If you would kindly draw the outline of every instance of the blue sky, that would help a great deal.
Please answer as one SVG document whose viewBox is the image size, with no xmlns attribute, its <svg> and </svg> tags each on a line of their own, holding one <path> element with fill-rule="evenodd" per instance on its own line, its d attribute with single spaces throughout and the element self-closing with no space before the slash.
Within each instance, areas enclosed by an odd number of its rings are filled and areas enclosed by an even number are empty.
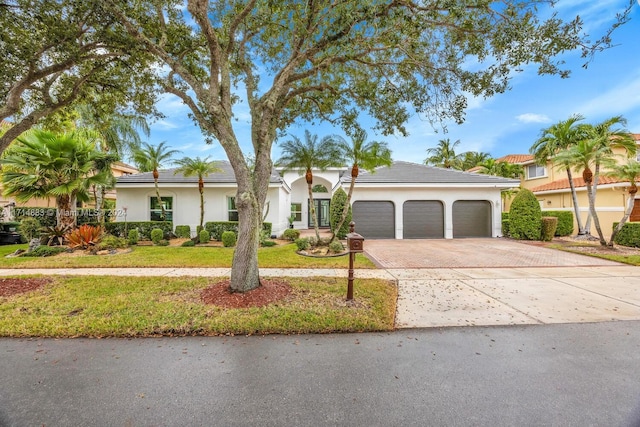
<svg viewBox="0 0 640 427">
<path fill-rule="evenodd" d="M 437 145 L 439 140 L 448 138 L 452 141 L 461 140 L 456 152 L 473 151 L 488 152 L 495 158 L 508 154 L 527 153 L 544 128 L 577 113 L 586 117 L 585 122 L 595 123 L 616 115 L 626 118 L 630 132 L 640 133 L 640 48 L 640 0 L 631 13 L 631 21 L 616 30 L 613 35 L 614 47 L 597 54 L 586 69 L 581 67 L 585 60 L 576 52 L 563 57 L 572 74 L 567 80 L 556 76 L 538 76 L 534 66 L 525 68 L 524 72 L 515 75 L 508 92 L 486 99 L 470 98 L 465 121 L 462 125 L 447 123 L 447 134 L 415 114 L 407 124 L 408 137 L 382 136 L 369 131 L 369 140 L 386 141 L 392 150 L 394 159 L 420 163 L 427 157 L 426 150 Z M 227 159 L 223 150 L 217 142 L 207 146 L 199 130 L 187 116 L 188 110 L 175 96 L 164 96 L 158 107 L 168 117 L 151 124 L 150 143 L 155 144 L 164 141 L 172 148 L 182 151 L 180 156 L 209 156 L 213 159 Z M 613 21 L 616 12 L 624 8 L 627 0 L 560 0 L 555 9 L 563 16 L 580 15 L 585 23 L 584 31 L 595 41 Z M 303 138 L 305 128 L 321 137 L 331 134 L 343 134 L 341 130 L 328 125 L 301 125 L 291 126 L 288 133 Z M 236 110 L 237 118 L 236 133 L 245 151 L 250 147 L 248 111 Z M 275 143 L 272 155 L 275 160 L 279 157 L 279 146 Z"/>
</svg>

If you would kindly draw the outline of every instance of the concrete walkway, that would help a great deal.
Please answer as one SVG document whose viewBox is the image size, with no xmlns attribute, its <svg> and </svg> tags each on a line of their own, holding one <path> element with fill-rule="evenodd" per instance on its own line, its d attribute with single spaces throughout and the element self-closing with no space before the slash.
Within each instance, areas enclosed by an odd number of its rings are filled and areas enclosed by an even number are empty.
<svg viewBox="0 0 640 427">
<path fill-rule="evenodd" d="M 625 320 L 640 320 L 640 268 L 610 262 L 610 265 L 570 267 L 478 268 L 389 269 L 384 270 L 368 269 L 355 270 L 355 278 L 380 278 L 394 281 L 398 286 L 399 295 L 397 304 L 396 327 L 403 328 L 491 325 L 510 325 L 593 322 Z M 225 268 L 63 268 L 59 269 L 0 269 L 0 276 L 35 274 L 49 275 L 147 276 L 170 277 L 193 276 L 228 277 L 231 269 Z M 321 269 L 264 269 L 260 271 L 263 277 L 305 277 L 314 276 L 347 278 L 347 270 Z"/>
</svg>

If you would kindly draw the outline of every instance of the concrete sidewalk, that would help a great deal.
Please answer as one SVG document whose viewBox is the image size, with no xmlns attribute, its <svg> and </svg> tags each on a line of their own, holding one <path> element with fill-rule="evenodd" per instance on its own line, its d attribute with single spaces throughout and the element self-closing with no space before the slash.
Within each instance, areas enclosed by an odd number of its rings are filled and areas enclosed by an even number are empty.
<svg viewBox="0 0 640 427">
<path fill-rule="evenodd" d="M 396 328 L 409 328 L 487 325 L 508 325 L 593 322 L 625 320 L 640 320 L 640 267 L 617 264 L 606 266 L 504 268 L 390 269 L 385 270 L 363 269 L 355 271 L 355 278 L 378 278 L 392 280 L 398 284 Z M 195 276 L 229 277 L 230 268 L 64 268 L 60 269 L 0 269 L 0 276 L 36 274 L 47 275 L 149 276 L 168 277 Z M 305 277 L 314 276 L 347 278 L 346 269 L 273 269 L 263 268 L 260 274 L 265 277 Z"/>
</svg>

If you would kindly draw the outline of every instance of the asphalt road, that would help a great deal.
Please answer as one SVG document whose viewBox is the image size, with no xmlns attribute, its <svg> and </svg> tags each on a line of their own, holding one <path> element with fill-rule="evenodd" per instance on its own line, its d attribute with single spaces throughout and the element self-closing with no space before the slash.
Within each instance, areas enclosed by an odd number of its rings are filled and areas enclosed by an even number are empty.
<svg viewBox="0 0 640 427">
<path fill-rule="evenodd" d="M 0 339 L 0 426 L 325 426 L 640 426 L 640 321 L 598 323 L 402 330 L 393 333 L 248 337 L 199 337 L 143 339 Z"/>
</svg>

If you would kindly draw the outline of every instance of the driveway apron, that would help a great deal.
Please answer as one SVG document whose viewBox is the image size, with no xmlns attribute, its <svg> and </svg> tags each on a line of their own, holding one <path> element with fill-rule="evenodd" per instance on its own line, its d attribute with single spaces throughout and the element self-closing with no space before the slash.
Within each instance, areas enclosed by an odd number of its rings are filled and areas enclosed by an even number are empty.
<svg viewBox="0 0 640 427">
<path fill-rule="evenodd" d="M 396 327 L 404 328 L 487 325 L 500 325 L 589 322 L 625 320 L 640 320 L 640 268 L 592 257 L 555 250 L 504 239 L 455 239 L 451 240 L 371 240 L 364 243 L 365 252 L 378 266 L 385 269 L 398 283 L 398 295 Z"/>
</svg>

